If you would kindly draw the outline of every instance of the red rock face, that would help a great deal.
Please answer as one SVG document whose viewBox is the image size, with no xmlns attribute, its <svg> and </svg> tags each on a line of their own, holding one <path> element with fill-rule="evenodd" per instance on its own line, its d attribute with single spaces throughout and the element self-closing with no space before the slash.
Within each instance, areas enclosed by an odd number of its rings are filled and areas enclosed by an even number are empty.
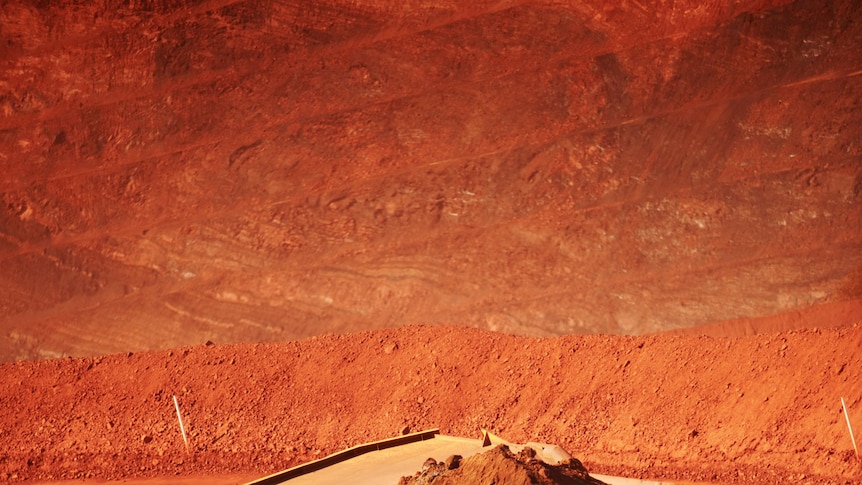
<svg viewBox="0 0 862 485">
<path fill-rule="evenodd" d="M 532 335 L 603 332 L 643 333 L 805 309 L 812 305 L 858 299 L 862 293 L 862 108 L 862 13 L 855 1 L 766 1 L 641 3 L 446 2 L 242 1 L 31 2 L 11 0 L 0 12 L 0 360 L 107 353 L 205 342 L 268 341 L 410 323 L 453 323 Z"/>
</svg>

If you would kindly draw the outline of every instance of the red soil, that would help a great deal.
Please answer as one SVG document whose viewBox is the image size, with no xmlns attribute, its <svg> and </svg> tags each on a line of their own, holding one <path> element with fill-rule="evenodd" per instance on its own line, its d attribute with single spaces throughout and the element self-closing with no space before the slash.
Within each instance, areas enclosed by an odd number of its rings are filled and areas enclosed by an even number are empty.
<svg viewBox="0 0 862 485">
<path fill-rule="evenodd" d="M 107 478 L 254 471 L 262 475 L 366 441 L 392 436 L 405 426 L 415 429 L 439 426 L 445 434 L 473 436 L 484 426 L 514 441 L 556 442 L 583 461 L 591 472 L 724 483 L 857 483 L 862 477 L 862 461 L 855 459 L 838 398 L 844 396 L 856 424 L 862 417 L 862 326 L 841 329 L 801 331 L 741 338 L 580 336 L 534 339 L 452 327 L 406 327 L 277 344 L 216 345 L 92 358 L 9 363 L 2 365 L 0 445 L 0 472 L 8 479 L 40 479 L 88 476 Z M 178 396 L 190 434 L 193 455 L 185 454 L 173 407 L 173 394 Z"/>
</svg>

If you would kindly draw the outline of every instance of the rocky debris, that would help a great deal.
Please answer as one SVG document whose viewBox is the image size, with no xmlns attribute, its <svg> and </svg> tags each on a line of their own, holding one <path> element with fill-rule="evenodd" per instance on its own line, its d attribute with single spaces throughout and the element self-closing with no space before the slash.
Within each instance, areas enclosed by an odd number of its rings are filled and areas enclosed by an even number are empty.
<svg viewBox="0 0 862 485">
<path fill-rule="evenodd" d="M 526 447 L 518 453 L 514 453 L 505 445 L 499 445 L 483 453 L 472 456 L 464 460 L 458 465 L 455 459 L 437 463 L 433 458 L 429 458 L 418 472 L 413 477 L 402 477 L 398 485 L 426 485 L 432 483 L 436 485 L 489 484 L 526 485 L 600 485 L 605 483 L 592 477 L 579 460 L 571 459 L 558 465 L 550 465 L 539 460 L 532 448 Z"/>
</svg>

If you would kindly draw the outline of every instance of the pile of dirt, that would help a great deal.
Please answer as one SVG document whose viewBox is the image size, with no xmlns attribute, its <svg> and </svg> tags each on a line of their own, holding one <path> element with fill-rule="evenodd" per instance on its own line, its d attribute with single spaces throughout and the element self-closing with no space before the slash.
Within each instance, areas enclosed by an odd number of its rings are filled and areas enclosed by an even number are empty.
<svg viewBox="0 0 862 485">
<path fill-rule="evenodd" d="M 1 364 L 0 374 L 0 481 L 94 477 L 104 479 L 248 472 L 259 477 L 366 442 L 392 437 L 402 429 L 440 428 L 442 435 L 476 437 L 481 427 L 515 442 L 554 443 L 581 459 L 591 472 L 610 475 L 746 484 L 804 483 L 819 484 L 860 483 L 862 463 L 855 458 L 838 398 L 845 397 L 853 424 L 862 427 L 862 326 L 732 338 L 684 336 L 572 336 L 542 339 L 521 337 L 458 327 L 404 327 L 275 344 L 206 345 L 161 351 Z M 172 396 L 176 395 L 188 431 L 191 453 L 184 449 Z"/>
<path fill-rule="evenodd" d="M 602 485 L 605 483 L 592 477 L 578 459 L 573 459 L 558 465 L 549 465 L 536 458 L 535 451 L 528 447 L 516 454 L 512 453 L 506 445 L 499 445 L 486 452 L 472 456 L 462 461 L 456 456 L 438 463 L 431 459 L 413 477 L 403 477 L 397 485 L 448 485 L 504 483 L 511 485 Z"/>
</svg>

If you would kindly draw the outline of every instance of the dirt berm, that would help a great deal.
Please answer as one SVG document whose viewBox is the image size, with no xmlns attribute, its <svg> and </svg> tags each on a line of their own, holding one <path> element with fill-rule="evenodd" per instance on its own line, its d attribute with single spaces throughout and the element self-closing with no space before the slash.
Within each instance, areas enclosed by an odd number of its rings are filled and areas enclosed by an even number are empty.
<svg viewBox="0 0 862 485">
<path fill-rule="evenodd" d="M 843 395 L 856 428 L 862 429 L 862 327 L 830 330 L 810 330 L 737 338 L 677 336 L 574 336 L 540 339 L 513 336 L 459 327 L 408 327 L 274 344 L 204 345 L 164 351 L 1 364 L 0 374 L 0 478 L 11 481 L 91 477 L 107 479 L 248 472 L 260 477 L 365 442 L 387 438 L 407 426 L 414 430 L 438 427 L 443 435 L 476 436 L 482 427 L 516 442 L 554 442 L 583 461 L 590 472 L 609 475 L 739 484 L 801 483 L 824 484 L 861 483 L 862 463 L 855 458 L 839 400 Z M 172 395 L 177 396 L 189 434 L 191 454 L 186 453 L 177 424 Z"/>
</svg>

